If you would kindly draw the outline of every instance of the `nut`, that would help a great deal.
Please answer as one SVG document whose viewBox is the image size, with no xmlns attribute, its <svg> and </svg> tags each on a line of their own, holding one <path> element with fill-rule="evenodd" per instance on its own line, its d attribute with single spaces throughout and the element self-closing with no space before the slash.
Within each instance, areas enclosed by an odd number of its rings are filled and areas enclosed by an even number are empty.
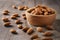
<svg viewBox="0 0 60 40">
<path fill-rule="evenodd" d="M 5 21 L 4 26 L 10 26 L 11 23 L 10 22 L 6 22 Z"/>
<path fill-rule="evenodd" d="M 29 28 L 27 31 L 28 34 L 31 34 L 33 32 L 33 28 Z"/>
<path fill-rule="evenodd" d="M 11 16 L 11 19 L 16 19 L 16 16 Z"/>
<path fill-rule="evenodd" d="M 10 12 L 7 10 L 2 11 L 8 13 Z"/>
<path fill-rule="evenodd" d="M 12 33 L 16 33 L 16 30 L 12 29 L 10 29 L 11 34 Z"/>
<path fill-rule="evenodd" d="M 48 12 L 45 12 L 44 15 L 48 15 Z"/>
<path fill-rule="evenodd" d="M 12 8 L 16 9 L 18 8 L 14 5 L 12 5 Z"/>
<path fill-rule="evenodd" d="M 39 38 L 37 34 L 33 34 L 31 37 L 31 39 L 34 39 Z"/>
<path fill-rule="evenodd" d="M 23 28 L 21 24 L 17 25 L 18 28 L 21 29 Z"/>
<path fill-rule="evenodd" d="M 16 24 L 20 24 L 20 20 L 16 20 L 15 22 Z"/>
<path fill-rule="evenodd" d="M 7 18 L 3 18 L 1 19 L 5 22 L 8 22 L 10 20 Z"/>
<path fill-rule="evenodd" d="M 26 16 L 22 16 L 24 17 L 22 18 L 26 20 Z"/>
<path fill-rule="evenodd" d="M 42 35 L 47 36 L 52 36 L 53 33 L 48 31 L 47 31 Z"/>
<path fill-rule="evenodd" d="M 3 12 L 4 15 L 8 15 L 8 13 L 7 12 Z"/>
<path fill-rule="evenodd" d="M 27 11 L 30 13 L 36 15 L 47 15 L 54 14 L 56 12 L 54 10 L 45 6 L 37 5 L 38 6 L 34 7 L 34 10 L 32 10 L 33 8 Z"/>
<path fill-rule="evenodd" d="M 30 13 L 32 14 L 36 13 L 35 12 L 35 10 Z"/>
<path fill-rule="evenodd" d="M 28 8 L 28 6 L 24 6 L 24 10 L 27 10 Z"/>
<path fill-rule="evenodd" d="M 19 16 L 16 12 L 15 14 L 12 15 L 18 17 Z"/>
<path fill-rule="evenodd" d="M 39 32 L 43 32 L 43 28 L 41 27 L 37 27 L 36 31 L 37 30 Z"/>
<path fill-rule="evenodd" d="M 53 39 L 49 37 L 46 37 L 42 38 L 42 40 L 53 40 Z"/>
<path fill-rule="evenodd" d="M 18 6 L 18 10 L 23 10 L 24 8 L 24 6 Z"/>
<path fill-rule="evenodd" d="M 25 32 L 29 29 L 29 28 L 25 26 L 25 28 L 24 26 L 22 30 Z"/>
</svg>

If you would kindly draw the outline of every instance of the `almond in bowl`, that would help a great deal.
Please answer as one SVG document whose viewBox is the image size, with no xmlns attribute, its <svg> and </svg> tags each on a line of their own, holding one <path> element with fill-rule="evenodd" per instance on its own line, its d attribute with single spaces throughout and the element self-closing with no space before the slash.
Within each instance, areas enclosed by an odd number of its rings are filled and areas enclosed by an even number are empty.
<svg viewBox="0 0 60 40">
<path fill-rule="evenodd" d="M 52 25 L 54 22 L 56 18 L 56 15 L 55 10 L 54 10 L 51 8 L 44 6 L 40 5 L 36 7 L 30 8 L 25 12 L 26 14 L 27 21 L 32 25 L 40 26 L 44 25 L 48 26 L 46 25 Z"/>
</svg>

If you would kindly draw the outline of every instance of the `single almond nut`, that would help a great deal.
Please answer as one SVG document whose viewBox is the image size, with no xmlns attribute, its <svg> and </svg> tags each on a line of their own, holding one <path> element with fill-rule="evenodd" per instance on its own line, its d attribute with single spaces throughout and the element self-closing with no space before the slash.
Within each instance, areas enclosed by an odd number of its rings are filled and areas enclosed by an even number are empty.
<svg viewBox="0 0 60 40">
<path fill-rule="evenodd" d="M 43 28 L 41 27 L 37 27 L 36 31 L 37 30 L 39 32 L 43 32 Z"/>
<path fill-rule="evenodd" d="M 12 15 L 18 17 L 19 16 L 16 12 L 15 14 Z"/>
<path fill-rule="evenodd" d="M 16 19 L 16 16 L 11 16 L 11 19 Z"/>
<path fill-rule="evenodd" d="M 8 13 L 7 12 L 3 12 L 4 15 L 8 15 Z"/>
<path fill-rule="evenodd" d="M 21 24 L 17 25 L 18 28 L 21 29 L 23 28 Z"/>
<path fill-rule="evenodd" d="M 10 29 L 11 34 L 12 33 L 16 33 L 16 30 L 12 29 Z"/>
<path fill-rule="evenodd" d="M 28 35 L 29 34 L 33 33 L 33 28 L 29 28 L 27 31 Z"/>
<path fill-rule="evenodd" d="M 20 20 L 16 20 L 15 22 L 16 24 L 20 24 Z"/>
<path fill-rule="evenodd" d="M 31 39 L 34 39 L 39 38 L 37 34 L 33 34 L 31 37 Z"/>
<path fill-rule="evenodd" d="M 10 26 L 11 23 L 10 22 L 6 22 L 5 21 L 4 26 Z"/>
<path fill-rule="evenodd" d="M 53 39 L 49 37 L 46 37 L 42 38 L 42 40 L 53 40 Z"/>
<path fill-rule="evenodd" d="M 23 10 L 24 8 L 24 6 L 18 6 L 18 10 Z"/>
<path fill-rule="evenodd" d="M 16 9 L 18 8 L 14 5 L 12 5 L 12 8 Z"/>
<path fill-rule="evenodd" d="M 8 22 L 10 20 L 7 18 L 3 18 L 1 19 L 5 22 Z"/>
<path fill-rule="evenodd" d="M 48 31 L 47 31 L 42 34 L 45 36 L 52 36 L 53 33 Z"/>
<path fill-rule="evenodd" d="M 24 6 L 24 10 L 27 10 L 28 8 L 28 6 Z"/>
<path fill-rule="evenodd" d="M 48 12 L 45 12 L 44 15 L 48 15 Z"/>
<path fill-rule="evenodd" d="M 25 26 L 25 28 L 24 26 L 22 30 L 25 32 L 29 29 L 29 28 Z"/>
<path fill-rule="evenodd" d="M 7 10 L 2 11 L 8 13 L 10 12 Z"/>
<path fill-rule="evenodd" d="M 36 11 L 35 10 L 30 13 L 33 14 L 36 12 Z"/>
</svg>

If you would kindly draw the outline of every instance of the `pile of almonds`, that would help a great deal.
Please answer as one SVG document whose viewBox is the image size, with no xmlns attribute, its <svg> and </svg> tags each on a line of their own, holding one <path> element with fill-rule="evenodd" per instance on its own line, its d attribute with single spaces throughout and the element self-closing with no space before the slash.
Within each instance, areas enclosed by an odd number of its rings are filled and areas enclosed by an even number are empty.
<svg viewBox="0 0 60 40">
<path fill-rule="evenodd" d="M 20 16 L 19 15 L 18 13 L 14 13 L 11 17 L 11 19 L 16 19 L 18 20 L 15 20 L 15 24 L 16 23 L 18 28 L 21 29 L 23 29 L 21 30 L 27 33 L 27 34 L 32 34 L 32 36 L 31 37 L 32 40 L 40 40 L 38 34 L 34 34 L 36 33 L 33 34 L 32 33 L 34 32 L 34 28 L 30 27 L 29 27 L 24 26 L 23 28 L 21 20 L 20 20 L 16 18 Z M 45 6 L 41 6 L 40 5 L 36 6 L 33 10 L 28 11 L 32 14 L 37 15 L 48 15 L 56 13 L 55 12 L 55 11 Z M 44 28 L 40 27 L 37 27 L 36 30 L 38 32 L 43 32 L 43 36 L 53 36 L 51 35 L 54 34 L 49 31 L 44 32 Z M 4 22 L 4 26 L 10 26 L 11 25 L 10 20 L 6 17 L 2 18 L 2 19 Z M 19 8 L 17 9 L 20 10 L 27 10 L 28 8 L 28 6 L 20 6 L 16 7 L 15 5 L 11 6 L 15 9 Z M 9 13 L 9 11 L 8 10 L 4 10 L 3 13 L 4 15 L 8 15 Z M 18 32 L 14 29 L 10 29 L 10 32 L 14 34 Z M 46 37 L 41 40 L 53 40 L 53 39 L 49 37 Z M 26 16 L 23 12 L 22 16 L 24 20 L 25 19 L 26 21 Z M 52 26 L 47 26 L 47 29 L 52 30 L 53 29 Z"/>
<path fill-rule="evenodd" d="M 28 11 L 32 14 L 37 15 L 50 15 L 55 13 L 55 11 L 51 8 L 49 8 L 45 6 L 37 5 L 37 6 L 33 8 L 30 10 Z"/>
</svg>

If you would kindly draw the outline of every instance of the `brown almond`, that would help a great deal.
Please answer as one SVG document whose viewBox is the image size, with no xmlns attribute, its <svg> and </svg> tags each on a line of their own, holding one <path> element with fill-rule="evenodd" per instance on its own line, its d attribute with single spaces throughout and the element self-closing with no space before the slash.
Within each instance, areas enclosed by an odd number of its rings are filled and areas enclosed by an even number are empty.
<svg viewBox="0 0 60 40">
<path fill-rule="evenodd" d="M 48 15 L 48 12 L 45 12 L 44 15 Z"/>
<path fill-rule="evenodd" d="M 12 33 L 16 33 L 16 30 L 12 29 L 10 29 L 11 34 Z"/>
<path fill-rule="evenodd" d="M 12 5 L 12 8 L 16 9 L 18 8 L 14 5 Z"/>
<path fill-rule="evenodd" d="M 27 31 L 28 35 L 29 34 L 33 33 L 33 28 L 29 28 Z"/>
<path fill-rule="evenodd" d="M 37 39 L 32 39 L 35 40 L 40 40 L 40 38 L 35 38 Z"/>
<path fill-rule="evenodd" d="M 12 15 L 18 17 L 19 16 L 18 13 L 16 13 Z"/>
<path fill-rule="evenodd" d="M 5 21 L 4 26 L 10 26 L 11 23 L 10 22 L 6 22 Z"/>
<path fill-rule="evenodd" d="M 53 40 L 53 39 L 49 37 L 46 37 L 42 38 L 42 40 Z"/>
<path fill-rule="evenodd" d="M 21 24 L 17 25 L 18 28 L 21 29 L 23 28 Z"/>
<path fill-rule="evenodd" d="M 8 13 L 10 12 L 7 10 L 2 11 Z"/>
<path fill-rule="evenodd" d="M 7 12 L 3 12 L 4 15 L 8 15 L 8 13 Z"/>
<path fill-rule="evenodd" d="M 25 28 L 24 26 L 22 30 L 25 32 L 29 29 L 29 28 L 25 26 Z"/>
<path fill-rule="evenodd" d="M 16 20 L 15 22 L 16 24 L 20 24 L 20 20 Z"/>
<path fill-rule="evenodd" d="M 45 36 L 52 36 L 53 33 L 49 31 L 47 31 L 42 34 Z"/>
<path fill-rule="evenodd" d="M 24 10 L 27 10 L 28 8 L 28 6 L 24 6 Z"/>
<path fill-rule="evenodd" d="M 35 29 L 39 32 L 43 32 L 43 28 L 42 27 L 38 27 Z"/>
<path fill-rule="evenodd" d="M 1 19 L 5 22 L 8 22 L 10 20 L 7 18 L 3 18 Z"/>
<path fill-rule="evenodd" d="M 11 16 L 11 19 L 16 19 L 16 16 Z"/>
<path fill-rule="evenodd" d="M 33 34 L 31 37 L 31 39 L 34 39 L 39 38 L 37 34 Z"/>
<path fill-rule="evenodd" d="M 24 8 L 24 6 L 18 6 L 18 10 L 23 10 Z"/>
</svg>

